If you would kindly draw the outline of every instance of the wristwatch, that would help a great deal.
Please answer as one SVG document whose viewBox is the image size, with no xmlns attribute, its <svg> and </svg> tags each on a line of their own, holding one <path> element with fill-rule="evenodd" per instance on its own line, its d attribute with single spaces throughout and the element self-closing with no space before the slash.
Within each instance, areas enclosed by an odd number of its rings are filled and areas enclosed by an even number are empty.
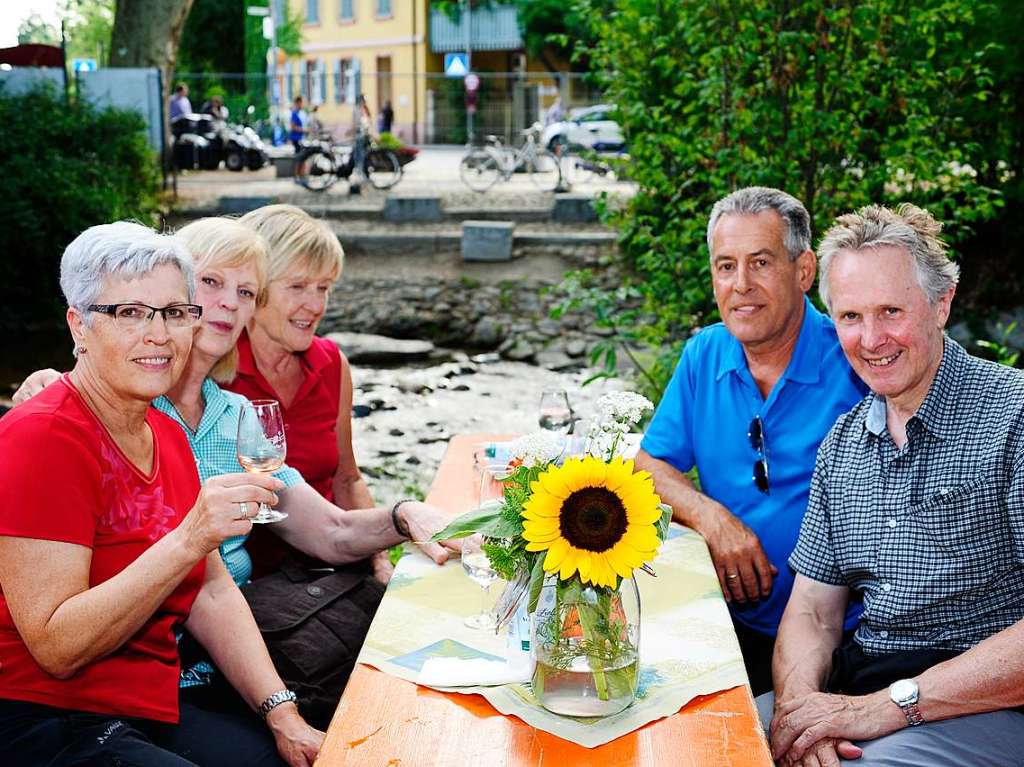
<svg viewBox="0 0 1024 767">
<path fill-rule="evenodd" d="M 914 726 L 922 724 L 924 720 L 918 707 L 919 693 L 919 686 L 915 681 L 908 679 L 900 679 L 890 685 L 889 690 L 890 699 L 902 709 L 909 726 Z"/>
<path fill-rule="evenodd" d="M 257 709 L 257 713 L 262 719 L 266 719 L 267 715 L 275 708 L 280 705 L 287 702 L 297 702 L 297 697 L 295 693 L 287 689 L 282 689 L 270 695 L 261 703 Z"/>
</svg>

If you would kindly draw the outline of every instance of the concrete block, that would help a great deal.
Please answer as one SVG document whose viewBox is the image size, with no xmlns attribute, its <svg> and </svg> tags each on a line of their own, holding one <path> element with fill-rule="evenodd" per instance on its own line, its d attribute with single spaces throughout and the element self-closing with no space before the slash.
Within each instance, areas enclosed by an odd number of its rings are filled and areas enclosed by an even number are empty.
<svg viewBox="0 0 1024 767">
<path fill-rule="evenodd" d="M 428 196 L 389 196 L 385 202 L 383 214 L 385 220 L 391 222 L 422 221 L 441 221 L 443 217 L 440 198 Z"/>
<path fill-rule="evenodd" d="M 562 193 L 556 194 L 552 217 L 554 221 L 565 223 L 582 223 L 597 221 L 597 214 L 593 204 L 595 200 L 591 196 L 583 194 Z"/>
<path fill-rule="evenodd" d="M 279 178 L 286 177 L 294 177 L 294 156 L 281 156 L 279 157 L 272 157 L 270 160 L 273 164 L 275 168 L 275 177 Z"/>
<path fill-rule="evenodd" d="M 462 257 L 464 261 L 483 261 L 487 262 L 508 261 L 512 260 L 512 248 L 515 224 L 510 221 L 464 221 L 462 227 L 462 239 L 461 243 Z"/>
<path fill-rule="evenodd" d="M 277 200 L 273 197 L 235 197 L 223 196 L 219 198 L 218 208 L 221 214 L 244 214 L 266 205 L 274 204 Z"/>
</svg>

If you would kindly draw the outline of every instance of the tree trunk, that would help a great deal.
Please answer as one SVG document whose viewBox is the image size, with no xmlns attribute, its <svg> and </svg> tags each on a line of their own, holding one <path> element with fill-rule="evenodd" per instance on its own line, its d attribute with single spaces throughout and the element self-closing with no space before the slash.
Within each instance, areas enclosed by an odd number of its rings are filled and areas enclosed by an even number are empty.
<svg viewBox="0 0 1024 767">
<path fill-rule="evenodd" d="M 179 43 L 186 20 L 194 0 L 116 0 L 114 23 L 111 40 L 110 63 L 111 67 L 158 67 L 161 73 L 162 87 L 162 102 L 165 106 L 164 115 L 165 147 L 170 148 L 166 109 L 171 90 Z"/>
</svg>

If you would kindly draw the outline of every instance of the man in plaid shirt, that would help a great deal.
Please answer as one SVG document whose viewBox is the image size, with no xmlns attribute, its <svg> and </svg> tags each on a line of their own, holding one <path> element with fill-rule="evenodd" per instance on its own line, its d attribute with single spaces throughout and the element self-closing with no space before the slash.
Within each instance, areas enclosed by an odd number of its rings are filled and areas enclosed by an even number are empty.
<svg viewBox="0 0 1024 767">
<path fill-rule="evenodd" d="M 873 392 L 835 424 L 818 451 L 808 506 L 790 565 L 798 574 L 782 620 L 773 665 L 775 696 L 758 699 L 764 721 L 771 715 L 772 754 L 783 763 L 827 767 L 852 758 L 860 765 L 1020 765 L 1024 730 L 1024 674 L 1024 374 L 971 356 L 943 333 L 960 273 L 939 237 L 940 225 L 925 211 L 905 204 L 894 211 L 874 205 L 838 219 L 820 245 L 821 295 L 834 320 L 845 356 Z M 844 610 L 852 590 L 864 596 L 863 619 L 851 642 L 841 643 Z"/>
</svg>

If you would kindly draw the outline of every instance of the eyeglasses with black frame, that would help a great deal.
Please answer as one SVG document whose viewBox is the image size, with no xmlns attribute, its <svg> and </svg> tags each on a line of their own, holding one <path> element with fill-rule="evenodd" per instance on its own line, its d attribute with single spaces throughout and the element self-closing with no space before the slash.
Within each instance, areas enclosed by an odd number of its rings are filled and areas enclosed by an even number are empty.
<svg viewBox="0 0 1024 767">
<path fill-rule="evenodd" d="M 200 321 L 203 310 L 201 305 L 183 303 L 173 304 L 159 308 L 140 303 L 122 303 L 120 304 L 94 304 L 87 307 L 89 311 L 110 315 L 119 328 L 126 330 L 137 330 L 148 325 L 157 312 L 161 314 L 167 328 L 180 329 L 191 327 Z"/>
<path fill-rule="evenodd" d="M 766 495 L 770 493 L 768 464 L 763 423 L 759 415 L 755 415 L 748 428 L 748 438 L 753 449 L 758 452 L 760 457 L 753 463 L 753 480 L 758 490 Z"/>
</svg>

